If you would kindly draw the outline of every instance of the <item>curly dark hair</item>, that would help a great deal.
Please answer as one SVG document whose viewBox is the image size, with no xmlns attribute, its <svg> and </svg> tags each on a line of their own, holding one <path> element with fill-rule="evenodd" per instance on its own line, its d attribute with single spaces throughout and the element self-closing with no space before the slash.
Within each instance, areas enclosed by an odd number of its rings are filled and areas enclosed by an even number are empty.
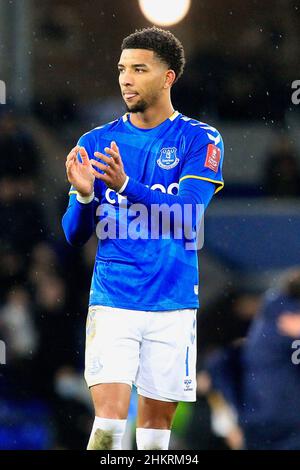
<svg viewBox="0 0 300 470">
<path fill-rule="evenodd" d="M 154 26 L 135 31 L 135 32 L 125 38 L 122 43 L 121 48 L 121 52 L 125 49 L 143 49 L 152 50 L 160 60 L 164 62 L 171 69 L 175 72 L 176 77 L 174 83 L 179 79 L 183 72 L 185 64 L 185 56 L 183 47 L 181 43 L 170 31 L 161 29 Z"/>
</svg>

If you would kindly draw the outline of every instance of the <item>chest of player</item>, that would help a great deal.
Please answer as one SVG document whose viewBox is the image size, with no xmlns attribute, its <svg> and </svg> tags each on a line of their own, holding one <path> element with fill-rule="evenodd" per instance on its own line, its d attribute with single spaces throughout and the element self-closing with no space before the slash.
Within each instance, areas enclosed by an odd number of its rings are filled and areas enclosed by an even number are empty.
<svg viewBox="0 0 300 470">
<path fill-rule="evenodd" d="M 159 190 L 165 193 L 173 194 L 177 194 L 178 190 L 180 176 L 183 164 L 185 148 L 184 140 L 179 136 L 172 136 L 172 139 L 164 139 L 152 137 L 142 139 L 138 136 L 127 135 L 126 141 L 121 142 L 117 141 L 126 174 L 130 177 L 146 185 L 154 190 Z M 116 199 L 115 193 L 98 180 L 98 194 L 101 195 L 101 199 L 105 199 L 112 204 Z M 103 153 L 103 147 L 108 146 L 112 139 L 106 143 L 101 145 Z"/>
</svg>

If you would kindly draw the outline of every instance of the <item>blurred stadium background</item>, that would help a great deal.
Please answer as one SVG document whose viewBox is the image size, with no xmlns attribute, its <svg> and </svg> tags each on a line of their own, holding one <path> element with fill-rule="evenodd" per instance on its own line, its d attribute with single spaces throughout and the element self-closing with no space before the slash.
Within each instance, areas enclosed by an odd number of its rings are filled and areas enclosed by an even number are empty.
<svg viewBox="0 0 300 470">
<path fill-rule="evenodd" d="M 6 104 L 0 105 L 0 252 L 0 339 L 6 343 L 6 364 L 0 364 L 0 449 L 85 449 L 94 415 L 89 396 L 83 379 L 84 331 L 90 278 L 93 264 L 96 240 L 92 240 L 82 250 L 72 249 L 64 240 L 60 220 L 67 204 L 68 185 L 65 176 L 65 157 L 80 135 L 88 130 L 118 117 L 125 111 L 119 93 L 116 66 L 123 37 L 136 29 L 151 25 L 142 13 L 137 0 L 87 0 L 83 2 L 67 0 L 0 0 L 0 79 L 6 83 Z M 192 0 L 186 16 L 178 23 L 167 27 L 184 43 L 187 59 L 185 74 L 173 89 L 173 101 L 176 109 L 187 115 L 210 123 L 220 131 L 225 141 L 224 188 L 210 205 L 205 221 L 205 245 L 200 254 L 200 293 L 202 306 L 198 318 L 198 400 L 196 404 L 181 405 L 177 412 L 171 444 L 172 449 L 239 449 L 245 447 L 245 438 L 238 411 L 220 390 L 214 390 L 208 364 L 216 350 L 229 350 L 234 342 L 246 337 L 258 314 L 264 293 L 275 284 L 284 270 L 300 263 L 300 142 L 299 137 L 300 107 L 292 102 L 292 81 L 299 79 L 300 3 L 293 0 L 227 0 Z M 137 396 L 133 393 L 125 446 L 132 449 Z M 261 436 L 261 449 L 274 446 L 265 421 L 265 431 Z M 300 448 L 300 413 L 293 426 L 294 446 Z M 271 361 L 264 367 L 268 377 L 279 372 Z M 289 407 L 289 386 L 296 386 L 285 382 L 287 392 L 285 406 Z M 276 391 L 265 382 L 271 400 Z M 286 415 L 285 423 L 288 429 L 290 417 Z M 251 414 L 260 413 L 254 406 Z M 260 425 L 264 418 L 256 416 Z M 274 415 L 279 412 L 274 403 Z M 286 407 L 279 411 L 284 416 Z"/>
</svg>

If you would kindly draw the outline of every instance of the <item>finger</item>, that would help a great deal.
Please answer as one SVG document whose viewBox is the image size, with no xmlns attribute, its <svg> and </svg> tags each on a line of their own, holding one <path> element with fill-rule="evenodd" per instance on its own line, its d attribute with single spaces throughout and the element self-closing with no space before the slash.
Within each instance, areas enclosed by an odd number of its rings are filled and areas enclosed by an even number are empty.
<svg viewBox="0 0 300 470">
<path fill-rule="evenodd" d="M 91 162 L 92 166 L 98 168 L 106 173 L 110 173 L 111 169 L 109 166 L 102 163 L 94 160 L 93 159 L 89 162 Z"/>
<path fill-rule="evenodd" d="M 66 164 L 65 162 L 67 168 L 74 165 L 75 165 L 75 167 L 78 162 L 76 156 L 72 156 L 74 157 L 70 157 L 66 162 Z"/>
<path fill-rule="evenodd" d="M 82 164 L 86 166 L 89 165 L 89 159 L 88 154 L 85 148 L 84 147 L 80 147 L 79 149 L 79 153 L 82 161 Z"/>
<path fill-rule="evenodd" d="M 113 165 L 114 163 L 114 162 L 111 157 L 109 157 L 99 152 L 95 152 L 94 154 L 95 156 L 103 161 L 109 165 Z"/>
<path fill-rule="evenodd" d="M 73 167 L 74 169 L 74 163 L 72 162 L 70 162 L 66 164 L 66 169 L 67 173 L 70 173 L 72 169 Z"/>
<path fill-rule="evenodd" d="M 113 161 L 114 163 L 118 163 L 120 160 L 120 155 L 116 151 L 111 149 L 111 148 L 106 147 L 104 150 L 105 150 L 105 152 L 109 154 L 113 159 Z"/>
<path fill-rule="evenodd" d="M 75 159 L 76 157 L 76 153 L 75 151 L 73 152 L 68 155 L 66 160 L 67 162 Z"/>
<path fill-rule="evenodd" d="M 68 159 L 74 156 L 74 155 L 76 156 L 77 151 L 78 153 L 79 147 L 80 146 L 75 146 L 69 153 L 67 156 L 67 160 Z"/>
<path fill-rule="evenodd" d="M 119 148 L 115 141 L 112 141 L 111 143 L 111 147 L 114 152 L 115 152 L 117 156 L 115 160 L 116 161 L 120 163 L 121 161 L 122 163 L 122 157 L 121 157 Z"/>
<path fill-rule="evenodd" d="M 73 147 L 69 153 L 70 154 L 76 153 L 79 149 L 81 147 L 79 145 L 75 145 L 77 146 Z"/>
<path fill-rule="evenodd" d="M 72 164 L 76 163 L 77 159 L 75 155 L 72 156 L 71 156 L 66 160 L 66 164 L 68 164 L 72 163 Z"/>
<path fill-rule="evenodd" d="M 111 143 L 111 147 L 115 152 L 119 153 L 119 149 L 115 141 L 112 141 Z"/>
<path fill-rule="evenodd" d="M 96 178 L 106 183 L 106 185 L 107 183 L 108 185 L 111 180 L 112 179 L 108 176 L 104 174 L 100 173 L 93 169 L 92 168 L 92 172 L 95 177 Z"/>
</svg>

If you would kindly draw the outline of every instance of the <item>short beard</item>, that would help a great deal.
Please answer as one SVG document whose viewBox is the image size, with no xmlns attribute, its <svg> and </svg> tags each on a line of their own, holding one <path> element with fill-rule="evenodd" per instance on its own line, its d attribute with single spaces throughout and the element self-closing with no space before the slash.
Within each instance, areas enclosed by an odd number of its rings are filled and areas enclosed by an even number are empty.
<svg viewBox="0 0 300 470">
<path fill-rule="evenodd" d="M 126 104 L 126 108 L 127 112 L 136 113 L 141 113 L 145 112 L 148 107 L 148 105 L 146 101 L 142 100 L 137 103 L 137 104 L 130 107 Z"/>
</svg>

